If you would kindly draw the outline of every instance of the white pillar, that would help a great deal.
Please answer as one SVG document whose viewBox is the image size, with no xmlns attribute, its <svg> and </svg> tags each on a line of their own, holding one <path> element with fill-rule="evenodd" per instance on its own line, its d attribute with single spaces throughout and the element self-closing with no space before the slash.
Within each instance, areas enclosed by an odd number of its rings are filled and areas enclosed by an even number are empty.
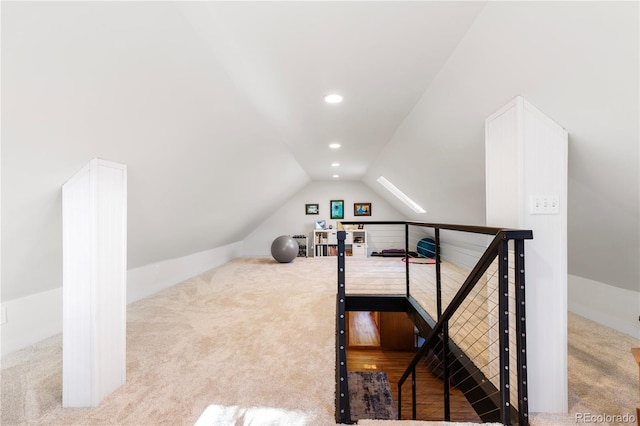
<svg viewBox="0 0 640 426">
<path fill-rule="evenodd" d="M 568 135 L 564 129 L 521 97 L 517 97 L 486 120 L 485 134 L 486 152 L 486 213 L 488 226 L 509 227 L 533 230 L 533 240 L 525 241 L 528 393 L 529 391 L 529 412 L 567 413 L 568 409 L 567 356 L 567 188 L 568 162 Z"/>
<path fill-rule="evenodd" d="M 95 407 L 107 396 L 123 384 L 126 378 L 126 258 L 127 236 L 127 166 L 99 159 L 93 159 L 62 186 L 63 213 L 63 407 Z"/>
</svg>

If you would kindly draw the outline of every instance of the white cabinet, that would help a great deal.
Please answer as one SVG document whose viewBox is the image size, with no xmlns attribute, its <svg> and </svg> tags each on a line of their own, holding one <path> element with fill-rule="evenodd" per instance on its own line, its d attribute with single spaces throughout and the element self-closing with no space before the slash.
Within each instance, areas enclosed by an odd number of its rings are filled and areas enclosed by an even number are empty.
<svg viewBox="0 0 640 426">
<path fill-rule="evenodd" d="M 336 256 L 338 253 L 338 247 L 337 230 L 328 229 L 330 230 L 314 230 L 312 236 L 313 248 L 313 253 L 314 257 Z M 347 256 L 362 257 L 367 257 L 366 230 L 347 230 L 345 237 L 345 252 Z"/>
<path fill-rule="evenodd" d="M 366 244 L 362 243 L 360 244 L 352 244 L 352 255 L 356 257 L 366 257 L 367 255 L 367 251 Z"/>
</svg>

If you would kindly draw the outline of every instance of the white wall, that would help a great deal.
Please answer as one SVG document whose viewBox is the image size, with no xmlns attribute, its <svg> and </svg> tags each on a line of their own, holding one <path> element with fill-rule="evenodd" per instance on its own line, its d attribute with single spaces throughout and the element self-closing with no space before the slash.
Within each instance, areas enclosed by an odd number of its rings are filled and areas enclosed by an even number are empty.
<svg viewBox="0 0 640 426">
<path fill-rule="evenodd" d="M 570 274 L 568 278 L 568 297 L 569 311 L 590 319 L 598 323 L 640 339 L 640 324 L 638 320 L 640 315 L 640 292 L 624 289 Z"/>
<path fill-rule="evenodd" d="M 239 93 L 221 58 L 215 55 L 192 26 L 181 17 L 172 2 L 2 3 L 2 261 L 2 296 L 4 302 L 55 289 L 62 283 L 61 185 L 94 156 L 127 164 L 129 174 L 128 265 L 133 268 L 204 251 L 242 240 L 262 218 L 310 180 L 284 143 L 287 123 L 272 123 L 268 114 Z"/>
<path fill-rule="evenodd" d="M 214 268 L 242 256 L 243 242 L 237 242 L 227 245 L 207 250 L 190 255 L 159 262 L 128 270 L 127 302 L 131 303 L 149 296 L 159 291 L 163 290 L 210 269 Z"/>
<path fill-rule="evenodd" d="M 406 217 L 363 183 L 354 181 L 337 181 L 317 181 L 311 182 L 294 195 L 253 231 L 244 241 L 244 256 L 261 256 L 270 255 L 271 242 L 280 235 L 309 234 L 314 228 L 315 220 L 326 220 L 327 227 L 331 224 L 335 229 L 337 220 L 330 220 L 330 200 L 344 200 L 344 220 L 354 220 L 353 211 L 353 204 L 359 202 L 372 202 L 372 217 L 357 217 L 363 221 L 372 220 L 406 220 Z M 305 204 L 319 204 L 319 215 L 305 215 Z"/>
<path fill-rule="evenodd" d="M 7 313 L 7 323 L 1 325 L 1 333 L 2 343 L 1 347 L 3 356 L 62 332 L 62 287 L 55 289 L 19 298 L 1 304 Z M 225 246 L 174 259 L 163 261 L 137 268 L 127 270 L 127 302 L 131 303 L 170 287 L 198 274 L 221 265 L 242 255 L 242 241 Z"/>
<path fill-rule="evenodd" d="M 526 326 L 529 409 L 533 412 L 566 413 L 568 409 L 567 364 L 567 170 L 568 135 L 566 131 L 525 99 L 517 97 L 486 119 L 486 216 L 488 225 L 532 230 L 534 239 L 525 242 L 526 296 Z M 558 209 L 550 215 L 532 211 L 532 196 L 555 196 Z M 516 318 L 510 318 L 510 327 L 514 327 L 513 321 L 520 321 Z M 518 339 L 511 333 L 510 337 L 514 342 Z"/>
<path fill-rule="evenodd" d="M 366 174 L 365 182 L 373 188 L 378 176 L 385 175 L 429 211 L 425 220 L 483 224 L 485 219 L 484 119 L 519 94 L 567 128 L 569 135 L 568 242 L 569 273 L 619 288 L 637 291 L 640 281 L 640 216 L 639 93 L 639 15 L 637 2 L 489 2 L 427 90 Z"/>
<path fill-rule="evenodd" d="M 63 407 L 95 407 L 107 396 L 124 384 L 126 380 L 126 343 L 127 215 L 127 170 L 125 165 L 95 158 L 63 185 Z"/>
</svg>

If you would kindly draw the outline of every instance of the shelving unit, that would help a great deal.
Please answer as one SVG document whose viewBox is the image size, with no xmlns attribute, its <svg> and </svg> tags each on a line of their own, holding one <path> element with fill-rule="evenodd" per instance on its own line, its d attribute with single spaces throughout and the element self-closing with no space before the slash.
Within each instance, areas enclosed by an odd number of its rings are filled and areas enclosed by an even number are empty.
<svg viewBox="0 0 640 426">
<path fill-rule="evenodd" d="M 292 237 L 298 244 L 299 249 L 297 257 L 308 257 L 308 237 L 305 235 L 293 235 Z"/>
<path fill-rule="evenodd" d="M 314 257 L 336 256 L 338 249 L 337 230 L 330 229 L 326 230 L 314 230 L 311 237 L 313 244 L 313 253 Z M 345 238 L 345 252 L 347 256 L 362 257 L 367 257 L 367 230 L 347 230 Z"/>
</svg>

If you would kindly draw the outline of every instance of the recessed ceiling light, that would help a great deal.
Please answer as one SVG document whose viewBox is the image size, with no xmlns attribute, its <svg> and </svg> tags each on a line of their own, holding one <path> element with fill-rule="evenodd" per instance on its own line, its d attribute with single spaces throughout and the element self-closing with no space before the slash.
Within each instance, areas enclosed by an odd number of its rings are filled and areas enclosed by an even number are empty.
<svg viewBox="0 0 640 426">
<path fill-rule="evenodd" d="M 335 93 L 331 93 L 333 94 L 329 94 L 324 97 L 325 102 L 332 104 L 334 104 L 339 103 L 343 101 L 343 96 L 339 94 Z"/>
<path fill-rule="evenodd" d="M 341 144 L 339 143 L 333 143 L 329 144 L 329 146 L 331 149 L 337 149 L 341 147 Z"/>
<path fill-rule="evenodd" d="M 331 177 L 335 178 L 339 178 L 339 175 L 337 174 L 335 174 Z"/>
<path fill-rule="evenodd" d="M 333 167 L 339 167 L 340 165 L 340 163 L 335 162 L 330 165 Z"/>
</svg>

